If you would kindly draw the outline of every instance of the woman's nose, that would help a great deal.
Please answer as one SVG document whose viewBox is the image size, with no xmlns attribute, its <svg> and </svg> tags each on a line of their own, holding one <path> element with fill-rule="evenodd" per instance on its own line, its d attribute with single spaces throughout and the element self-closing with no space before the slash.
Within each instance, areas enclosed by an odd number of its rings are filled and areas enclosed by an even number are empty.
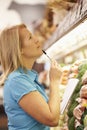
<svg viewBox="0 0 87 130">
<path fill-rule="evenodd" d="M 34 35 L 34 40 L 37 45 L 39 42 L 39 41 Z"/>
</svg>

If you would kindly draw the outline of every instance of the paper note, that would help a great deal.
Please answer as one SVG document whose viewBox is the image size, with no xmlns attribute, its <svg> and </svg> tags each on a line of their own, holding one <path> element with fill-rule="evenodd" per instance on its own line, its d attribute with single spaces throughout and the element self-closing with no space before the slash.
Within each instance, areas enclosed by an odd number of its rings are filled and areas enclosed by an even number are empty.
<svg viewBox="0 0 87 130">
<path fill-rule="evenodd" d="M 60 107 L 60 111 L 62 115 L 71 97 L 73 92 L 74 92 L 75 88 L 77 85 L 79 81 L 78 79 L 72 78 L 73 79 L 69 79 L 68 83 L 65 90 L 62 101 Z"/>
</svg>

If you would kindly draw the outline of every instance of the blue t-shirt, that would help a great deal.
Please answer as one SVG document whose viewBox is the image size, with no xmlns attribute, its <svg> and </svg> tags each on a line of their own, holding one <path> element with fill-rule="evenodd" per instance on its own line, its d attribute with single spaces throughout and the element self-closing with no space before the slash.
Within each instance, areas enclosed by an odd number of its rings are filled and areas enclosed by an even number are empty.
<svg viewBox="0 0 87 130">
<path fill-rule="evenodd" d="M 39 91 L 42 95 L 43 96 L 45 101 L 47 102 L 48 100 L 48 98 L 45 92 L 44 88 L 38 81 L 38 75 L 35 71 L 31 70 L 27 70 L 27 72 L 23 72 L 25 71 L 21 68 L 19 68 L 19 69 L 15 71 L 10 74 L 5 82 L 4 89 L 4 103 L 5 111 L 7 115 L 8 119 L 8 126 L 9 130 L 47 130 L 51 129 L 47 126 L 44 126 L 46 125 L 40 123 L 33 118 L 28 114 L 20 107 L 18 103 L 19 101 L 23 96 L 24 95 L 31 92 L 32 91 Z"/>
</svg>

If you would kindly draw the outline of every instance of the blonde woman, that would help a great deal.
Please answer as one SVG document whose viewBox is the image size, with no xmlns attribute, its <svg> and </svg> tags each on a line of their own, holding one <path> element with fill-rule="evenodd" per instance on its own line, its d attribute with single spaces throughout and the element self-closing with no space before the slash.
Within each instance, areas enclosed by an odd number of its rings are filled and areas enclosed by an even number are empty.
<svg viewBox="0 0 87 130">
<path fill-rule="evenodd" d="M 50 73 L 50 95 L 48 100 L 48 98 L 44 90 L 43 91 L 43 87 L 38 81 L 38 73 L 31 69 L 35 61 L 38 57 L 42 55 L 42 46 L 39 42 L 30 32 L 24 24 L 20 24 L 22 25 L 17 25 L 4 30 L 2 32 L 0 36 L 0 58 L 3 69 L 3 74 L 0 79 L 0 84 L 4 84 L 4 103 L 5 111 L 7 115 L 8 119 L 8 129 L 11 130 L 49 130 L 51 125 L 52 126 L 56 126 L 58 125 L 60 106 L 59 90 L 58 85 L 59 85 L 62 73 L 61 68 L 57 65 L 56 61 L 52 60 L 51 64 Z"/>
</svg>

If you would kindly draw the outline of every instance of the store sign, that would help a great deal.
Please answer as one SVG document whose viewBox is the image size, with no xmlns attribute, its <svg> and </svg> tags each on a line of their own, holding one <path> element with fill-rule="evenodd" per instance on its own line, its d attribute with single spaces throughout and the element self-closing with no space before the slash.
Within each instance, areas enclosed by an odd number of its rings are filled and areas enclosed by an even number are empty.
<svg viewBox="0 0 87 130">
<path fill-rule="evenodd" d="M 64 19 L 63 22 L 61 22 L 58 28 L 58 30 L 57 36 L 60 37 L 64 34 L 68 32 L 70 30 L 74 28 L 79 24 L 82 22 L 80 21 L 83 21 L 86 17 L 87 19 L 87 0 L 80 0 L 80 2 L 75 5 L 72 9 L 67 15 Z M 59 30 L 61 30 L 61 33 L 59 33 L 60 31 Z"/>
<path fill-rule="evenodd" d="M 75 5 L 69 12 L 65 17 L 61 23 L 59 25 L 56 31 L 53 35 L 49 40 L 48 42 L 50 43 L 45 45 L 49 45 L 44 49 L 46 49 L 50 46 L 55 42 L 65 35 L 66 34 L 77 26 L 83 21 L 87 18 L 87 0 L 79 0 L 79 2 L 75 4 Z"/>
<path fill-rule="evenodd" d="M 82 12 L 81 10 L 82 14 L 83 14 L 87 13 L 87 0 L 82 0 Z"/>
</svg>

